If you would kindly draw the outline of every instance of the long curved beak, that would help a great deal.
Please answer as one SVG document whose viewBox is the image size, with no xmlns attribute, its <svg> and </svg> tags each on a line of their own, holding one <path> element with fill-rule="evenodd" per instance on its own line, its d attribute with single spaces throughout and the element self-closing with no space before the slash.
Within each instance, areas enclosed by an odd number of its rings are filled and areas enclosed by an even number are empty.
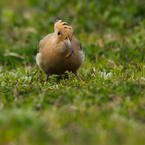
<svg viewBox="0 0 145 145">
<path fill-rule="evenodd" d="M 64 40 L 68 45 L 70 49 L 72 55 L 74 55 L 73 47 L 72 46 L 69 38 L 67 37 L 68 38 Z"/>
</svg>

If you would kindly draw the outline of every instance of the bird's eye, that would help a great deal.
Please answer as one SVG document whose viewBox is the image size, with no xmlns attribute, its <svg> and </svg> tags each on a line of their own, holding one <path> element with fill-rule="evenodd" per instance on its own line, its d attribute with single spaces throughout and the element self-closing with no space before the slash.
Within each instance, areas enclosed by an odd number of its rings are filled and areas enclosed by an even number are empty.
<svg viewBox="0 0 145 145">
<path fill-rule="evenodd" d="M 60 35 L 60 32 L 58 32 L 58 35 Z"/>
</svg>

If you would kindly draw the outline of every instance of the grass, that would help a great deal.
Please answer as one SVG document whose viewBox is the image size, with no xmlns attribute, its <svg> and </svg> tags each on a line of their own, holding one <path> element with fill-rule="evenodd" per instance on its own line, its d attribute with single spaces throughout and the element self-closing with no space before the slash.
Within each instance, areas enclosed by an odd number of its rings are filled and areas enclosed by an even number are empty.
<svg viewBox="0 0 145 145">
<path fill-rule="evenodd" d="M 86 144 L 97 145 L 129 145 L 144 144 L 145 122 L 145 61 L 144 57 L 145 49 L 145 40 L 144 36 L 145 30 L 145 26 L 144 13 L 142 13 L 143 6 L 143 0 L 134 4 L 130 1 L 119 4 L 112 0 L 108 6 L 107 2 L 93 1 L 92 2 L 86 1 L 77 3 L 73 2 L 69 3 L 64 0 L 55 5 L 56 2 L 27 1 L 22 1 L 21 4 L 16 0 L 11 7 L 9 0 L 4 1 L 6 2 L 1 2 L 2 9 L 0 11 L 0 66 L 0 145 L 15 145 L 20 144 L 29 145 L 38 144 L 72 145 L 82 145 Z M 59 76 L 53 75 L 49 77 L 49 81 L 45 83 L 45 76 L 36 65 L 35 58 L 38 42 L 47 34 L 53 32 L 53 24 L 52 20 L 57 17 L 67 21 L 74 29 L 74 35 L 81 41 L 86 58 L 82 65 L 78 71 L 78 75 L 82 78 L 82 82 L 78 79 L 71 72 L 67 72 L 68 78 L 64 76 Z M 98 2 L 97 9 L 97 13 L 95 7 Z M 66 14 L 66 8 L 70 8 Z M 83 10 L 89 10 L 88 14 Z M 122 13 L 122 8 L 125 11 Z M 76 17 L 78 21 L 76 24 Z M 82 15 L 84 13 L 87 15 Z"/>
</svg>

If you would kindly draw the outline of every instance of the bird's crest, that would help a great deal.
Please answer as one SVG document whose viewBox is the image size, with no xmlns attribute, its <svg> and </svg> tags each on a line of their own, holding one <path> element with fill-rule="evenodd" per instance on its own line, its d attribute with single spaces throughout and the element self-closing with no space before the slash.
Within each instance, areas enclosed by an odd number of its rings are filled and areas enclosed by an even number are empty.
<svg viewBox="0 0 145 145">
<path fill-rule="evenodd" d="M 67 28 L 71 30 L 72 30 L 72 27 L 68 25 L 68 23 L 64 21 L 56 19 L 55 20 L 55 24 L 56 22 L 59 27 L 63 27 L 64 29 Z"/>
<path fill-rule="evenodd" d="M 55 27 L 61 31 L 59 32 L 63 34 L 64 35 L 68 35 L 66 34 L 70 35 L 73 35 L 73 30 L 71 26 L 69 26 L 67 22 L 61 20 L 57 20 L 56 18 L 55 23 Z"/>
</svg>

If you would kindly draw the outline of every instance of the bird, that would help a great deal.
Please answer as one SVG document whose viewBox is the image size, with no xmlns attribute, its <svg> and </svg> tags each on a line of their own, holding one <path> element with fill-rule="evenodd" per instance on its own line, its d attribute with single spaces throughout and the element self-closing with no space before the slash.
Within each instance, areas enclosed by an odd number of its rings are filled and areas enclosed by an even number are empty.
<svg viewBox="0 0 145 145">
<path fill-rule="evenodd" d="M 69 26 L 67 22 L 61 20 L 55 19 L 54 22 L 54 33 L 51 33 L 47 35 L 41 40 L 40 41 L 38 45 L 38 51 L 36 57 L 36 62 L 40 69 L 44 72 L 46 76 L 45 81 L 47 81 L 49 76 L 53 74 L 58 75 L 63 74 L 67 71 L 74 73 L 78 79 L 77 71 L 78 69 L 81 65 L 85 58 L 85 55 L 82 49 L 81 43 L 80 42 L 73 34 L 73 28 L 70 26 Z"/>
</svg>

